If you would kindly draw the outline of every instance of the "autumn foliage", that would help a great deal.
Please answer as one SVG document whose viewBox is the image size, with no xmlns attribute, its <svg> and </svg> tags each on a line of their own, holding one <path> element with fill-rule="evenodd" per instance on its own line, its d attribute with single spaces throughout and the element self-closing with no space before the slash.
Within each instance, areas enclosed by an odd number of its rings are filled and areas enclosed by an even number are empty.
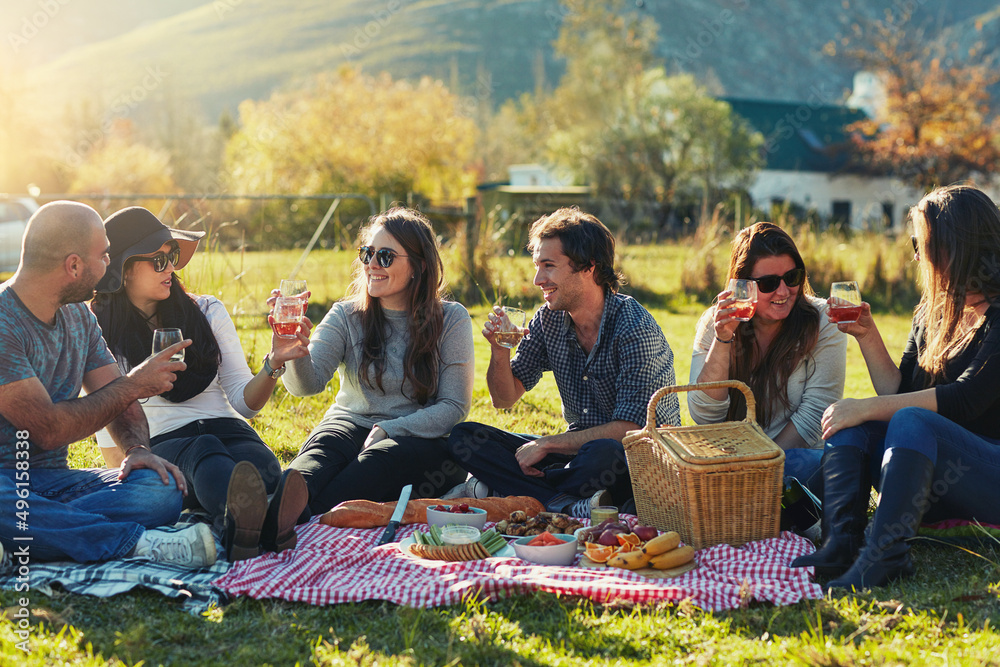
<svg viewBox="0 0 1000 667">
<path fill-rule="evenodd" d="M 986 63 L 970 62 L 977 52 L 974 48 L 965 62 L 933 52 L 913 29 L 907 26 L 909 16 L 889 17 L 866 26 L 873 37 L 871 48 L 848 51 L 865 67 L 879 74 L 885 89 L 885 103 L 876 117 L 855 123 L 848 128 L 856 133 L 853 140 L 860 164 L 880 173 L 890 172 L 919 188 L 927 189 L 1000 171 L 1000 119 L 991 107 L 989 87 L 1000 79 L 1000 75 Z"/>
</svg>

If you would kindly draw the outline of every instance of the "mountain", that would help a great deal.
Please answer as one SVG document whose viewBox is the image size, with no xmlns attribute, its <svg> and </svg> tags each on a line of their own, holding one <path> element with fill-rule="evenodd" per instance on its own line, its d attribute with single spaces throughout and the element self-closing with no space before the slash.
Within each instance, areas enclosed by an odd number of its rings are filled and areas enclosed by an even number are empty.
<svg viewBox="0 0 1000 667">
<path fill-rule="evenodd" d="M 249 98 L 265 98 L 276 88 L 293 85 L 317 72 L 352 63 L 370 72 L 385 70 L 398 77 L 430 76 L 442 79 L 461 94 L 493 103 L 557 83 L 564 66 L 553 54 L 551 45 L 566 10 L 555 0 L 161 0 L 3 0 L 0 22 L 9 43 L 33 25 L 37 29 L 31 39 L 14 49 L 13 65 L 24 71 L 19 87 L 43 109 L 61 109 L 71 100 L 89 100 L 104 109 L 145 107 L 165 99 L 192 102 L 211 118 Z M 655 17 L 660 27 L 659 54 L 670 70 L 692 72 L 722 96 L 824 103 L 842 102 L 851 85 L 852 64 L 824 54 L 824 46 L 849 31 L 849 14 L 839 0 L 634 0 L 637 10 Z M 918 3 L 901 0 L 874 0 L 864 5 L 869 13 L 904 4 L 917 5 L 918 20 L 951 48 L 984 38 L 990 51 L 1000 49 L 1000 21 L 993 0 L 965 0 L 961 3 Z"/>
</svg>

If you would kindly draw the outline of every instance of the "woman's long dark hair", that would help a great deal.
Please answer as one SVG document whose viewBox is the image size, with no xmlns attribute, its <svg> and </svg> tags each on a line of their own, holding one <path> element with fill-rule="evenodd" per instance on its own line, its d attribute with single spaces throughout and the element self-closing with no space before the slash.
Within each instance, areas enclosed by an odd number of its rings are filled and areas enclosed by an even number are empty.
<svg viewBox="0 0 1000 667">
<path fill-rule="evenodd" d="M 437 240 L 430 222 L 418 211 L 402 207 L 394 207 L 372 218 L 359 236 L 367 244 L 379 229 L 385 229 L 402 247 L 409 260 L 414 275 L 409 295 L 408 342 L 403 362 L 404 382 L 409 381 L 415 393 L 413 398 L 423 406 L 436 394 L 438 386 L 439 343 L 443 330 L 443 264 L 439 253 Z M 385 369 L 386 351 L 389 333 L 384 312 L 378 299 L 368 294 L 364 265 L 355 259 L 354 277 L 348 292 L 348 301 L 353 302 L 360 315 L 364 340 L 359 369 L 359 379 L 369 387 L 385 392 L 382 380 Z"/>
<path fill-rule="evenodd" d="M 789 377 L 802 359 L 812 351 L 818 340 L 820 314 L 816 307 L 804 297 L 814 294 L 806 276 L 800 286 L 794 305 L 765 354 L 761 357 L 755 337 L 752 320 L 737 327 L 733 344 L 730 351 L 730 378 L 742 381 L 750 387 L 756 400 L 756 421 L 765 428 L 770 425 L 773 415 L 772 405 L 776 399 L 787 411 L 790 407 L 786 389 Z M 767 257 L 790 256 L 797 268 L 805 270 L 804 262 L 791 237 L 776 225 L 768 222 L 759 222 L 741 231 L 733 241 L 728 278 L 750 279 L 757 260 Z M 739 390 L 730 389 L 729 421 L 743 419 L 747 413 L 745 399 Z"/>
<path fill-rule="evenodd" d="M 927 375 L 928 386 L 956 380 L 946 374 L 947 363 L 969 344 L 979 325 L 966 320 L 968 296 L 978 297 L 992 305 L 1000 302 L 1000 212 L 994 202 L 982 191 L 969 185 L 955 184 L 933 190 L 909 211 L 919 245 L 920 265 L 924 280 L 922 296 L 915 312 L 916 318 L 925 320 L 926 340 L 917 361 Z"/>
<path fill-rule="evenodd" d="M 173 273 L 169 297 L 157 304 L 157 313 L 160 328 L 176 327 L 181 329 L 185 337 L 194 341 L 185 351 L 186 370 L 178 374 L 172 389 L 160 395 L 171 402 L 181 403 L 202 393 L 216 377 L 221 360 L 221 351 L 207 318 L 184 288 L 177 275 Z M 144 314 L 129 299 L 124 288 L 114 293 L 97 295 L 91 304 L 113 356 L 126 359 L 130 367 L 138 366 L 150 355 L 153 333 Z M 122 269 L 124 276 L 135 260 L 129 258 Z"/>
</svg>

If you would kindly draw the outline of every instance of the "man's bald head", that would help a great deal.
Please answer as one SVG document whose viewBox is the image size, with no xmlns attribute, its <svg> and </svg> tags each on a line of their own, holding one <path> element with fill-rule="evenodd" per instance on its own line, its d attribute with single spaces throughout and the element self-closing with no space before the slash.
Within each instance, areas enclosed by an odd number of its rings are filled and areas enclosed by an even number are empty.
<svg viewBox="0 0 1000 667">
<path fill-rule="evenodd" d="M 104 233 L 103 221 L 98 213 L 91 207 L 81 203 L 69 201 L 57 201 L 46 204 L 37 210 L 28 222 L 23 239 L 20 270 L 45 273 L 51 271 L 62 265 L 67 256 L 74 253 L 83 256 L 88 254 L 95 235 Z"/>
</svg>

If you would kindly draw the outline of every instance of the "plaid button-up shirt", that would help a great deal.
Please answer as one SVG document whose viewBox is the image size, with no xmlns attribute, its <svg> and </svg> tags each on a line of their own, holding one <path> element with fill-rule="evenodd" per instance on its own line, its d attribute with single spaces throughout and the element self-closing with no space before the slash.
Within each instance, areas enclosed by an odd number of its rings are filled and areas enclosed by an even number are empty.
<svg viewBox="0 0 1000 667">
<path fill-rule="evenodd" d="M 646 409 L 650 397 L 657 389 L 675 383 L 672 351 L 660 328 L 651 315 L 633 298 L 618 294 L 608 294 L 605 299 L 601 323 L 596 343 L 589 354 L 579 344 L 571 319 L 566 311 L 552 311 L 545 305 L 538 310 L 529 323 L 530 337 L 522 340 L 511 362 L 512 373 L 528 391 L 535 386 L 545 371 L 553 371 L 569 431 L 590 428 L 617 420 L 631 421 L 642 427 L 646 421 Z M 676 394 L 669 394 L 658 403 L 657 420 L 660 425 L 680 425 L 679 403 Z"/>
</svg>

